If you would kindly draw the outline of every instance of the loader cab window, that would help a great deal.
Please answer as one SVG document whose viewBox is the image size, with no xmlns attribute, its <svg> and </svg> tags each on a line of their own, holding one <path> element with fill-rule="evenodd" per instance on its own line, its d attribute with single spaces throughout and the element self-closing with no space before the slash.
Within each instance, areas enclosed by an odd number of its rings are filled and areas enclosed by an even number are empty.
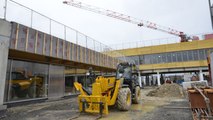
<svg viewBox="0 0 213 120">
<path fill-rule="evenodd" d="M 116 78 L 118 79 L 123 78 L 127 79 L 131 79 L 131 67 L 119 66 L 118 65 L 117 73 L 116 77 L 117 76 Z"/>
</svg>

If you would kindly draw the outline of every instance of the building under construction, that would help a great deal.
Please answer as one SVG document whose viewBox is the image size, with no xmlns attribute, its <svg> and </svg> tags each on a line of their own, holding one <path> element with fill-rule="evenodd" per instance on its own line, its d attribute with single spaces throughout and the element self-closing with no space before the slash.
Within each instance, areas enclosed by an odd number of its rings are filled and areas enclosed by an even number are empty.
<svg viewBox="0 0 213 120">
<path fill-rule="evenodd" d="M 118 19 L 135 24 L 140 27 L 145 27 L 174 35 L 180 37 L 180 41 L 178 43 L 174 43 L 150 46 L 140 46 L 133 48 L 129 48 L 114 50 L 73 29 L 64 25 L 65 29 L 65 37 L 63 38 L 57 36 L 32 27 L 32 26 L 22 24 L 15 21 L 10 21 L 6 19 L 0 19 L 0 82 L 0 119 L 2 114 L 9 107 L 17 103 L 23 103 L 31 101 L 40 101 L 53 100 L 70 97 L 71 96 L 76 96 L 80 93 L 75 89 L 74 82 L 81 83 L 83 87 L 88 88 L 91 83 L 88 79 L 87 75 L 89 68 L 92 68 L 97 76 L 102 75 L 111 76 L 115 76 L 116 70 L 118 64 L 124 62 L 135 63 L 138 67 L 139 87 L 154 86 L 159 86 L 168 82 L 169 83 L 173 82 L 182 85 L 183 82 L 198 81 L 205 81 L 208 85 L 208 86 L 213 84 L 212 78 L 213 58 L 213 34 L 204 34 L 201 36 L 189 36 L 183 32 L 174 29 L 162 27 L 154 23 L 148 21 L 144 22 L 126 15 L 112 11 L 96 8 L 80 2 L 72 1 L 65 1 L 64 3 L 75 7 Z M 188 91 L 191 95 L 190 99 L 194 99 L 194 92 L 199 93 L 198 87 Z M 68 30 L 72 31 L 75 35 L 68 39 Z M 195 107 L 192 112 L 196 115 L 196 111 L 202 111 L 206 108 L 198 109 Z M 59 24 L 63 24 L 45 16 L 45 17 L 51 21 Z M 31 10 L 32 14 L 43 15 L 35 11 Z M 211 111 L 207 110 L 209 116 L 211 117 Z M 210 88 L 208 88 L 210 92 L 207 96 L 212 93 Z M 22 6 L 25 9 L 29 9 L 29 8 Z M 13 4 L 21 5 L 15 2 Z M 209 62 L 207 61 L 207 57 L 209 57 Z M 78 43 L 72 41 L 79 41 Z M 192 107 L 197 106 L 193 104 Z"/>
</svg>

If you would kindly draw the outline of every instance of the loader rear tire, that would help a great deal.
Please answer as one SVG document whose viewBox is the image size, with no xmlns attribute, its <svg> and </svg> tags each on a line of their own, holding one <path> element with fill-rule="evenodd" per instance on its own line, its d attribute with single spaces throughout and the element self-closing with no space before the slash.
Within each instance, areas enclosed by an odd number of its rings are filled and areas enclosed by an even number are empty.
<svg viewBox="0 0 213 120">
<path fill-rule="evenodd" d="M 128 111 L 130 109 L 132 101 L 131 100 L 131 92 L 129 88 L 121 88 L 119 91 L 117 100 L 116 103 L 117 101 L 117 106 L 119 110 L 126 111 Z"/>
<path fill-rule="evenodd" d="M 134 105 L 135 104 L 139 104 L 140 98 L 141 96 L 140 91 L 140 87 L 138 85 L 135 89 L 135 94 L 133 100 Z"/>
</svg>

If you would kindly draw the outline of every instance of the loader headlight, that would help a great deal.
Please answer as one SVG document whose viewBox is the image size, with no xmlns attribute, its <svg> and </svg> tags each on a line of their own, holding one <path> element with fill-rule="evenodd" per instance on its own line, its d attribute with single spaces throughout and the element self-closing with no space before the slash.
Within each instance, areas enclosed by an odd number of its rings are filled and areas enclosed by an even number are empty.
<svg viewBox="0 0 213 120">
<path fill-rule="evenodd" d="M 119 76 L 120 77 L 122 77 L 124 75 L 120 73 Z"/>
</svg>

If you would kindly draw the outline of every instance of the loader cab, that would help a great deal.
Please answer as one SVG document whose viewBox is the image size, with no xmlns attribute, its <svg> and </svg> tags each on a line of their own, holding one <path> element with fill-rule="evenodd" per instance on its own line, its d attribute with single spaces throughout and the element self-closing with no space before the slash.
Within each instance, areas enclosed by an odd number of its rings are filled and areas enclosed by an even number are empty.
<svg viewBox="0 0 213 120">
<path fill-rule="evenodd" d="M 128 87 L 127 86 L 130 88 L 131 92 L 135 93 L 135 89 L 138 85 L 139 86 L 138 74 L 138 70 L 136 65 L 131 63 L 125 62 L 126 63 L 122 63 L 118 64 L 117 69 L 116 75 L 116 79 L 120 79 L 123 78 L 123 85 L 121 86 L 126 87 L 124 86 Z"/>
<path fill-rule="evenodd" d="M 123 79 L 131 80 L 131 79 L 134 74 L 134 73 L 138 73 L 134 71 L 136 71 L 136 66 L 137 65 L 133 64 L 127 62 L 125 63 L 121 63 L 117 66 L 116 79 L 125 78 Z"/>
</svg>

